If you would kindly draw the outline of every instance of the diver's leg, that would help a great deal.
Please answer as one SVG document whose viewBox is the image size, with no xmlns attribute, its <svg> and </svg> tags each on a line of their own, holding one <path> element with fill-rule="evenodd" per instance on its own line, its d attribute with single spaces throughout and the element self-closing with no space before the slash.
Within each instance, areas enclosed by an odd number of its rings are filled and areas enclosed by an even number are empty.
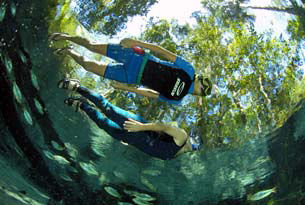
<svg viewBox="0 0 305 205">
<path fill-rule="evenodd" d="M 124 140 L 123 138 L 127 131 L 126 131 L 121 127 L 117 124 L 111 120 L 105 117 L 101 112 L 97 111 L 97 109 L 93 107 L 86 102 L 84 102 L 80 105 L 80 109 L 82 109 L 89 117 L 92 120 L 96 123 L 98 127 L 102 129 L 106 132 L 111 136 L 118 140 Z"/>
<path fill-rule="evenodd" d="M 108 44 L 103 44 L 92 42 L 85 38 L 78 36 L 69 36 L 65 39 L 82 46 L 93 52 L 106 56 L 107 52 L 107 48 Z"/>
<path fill-rule="evenodd" d="M 147 144 L 147 133 L 145 132 L 129 132 L 115 122 L 105 117 L 102 113 L 98 112 L 95 107 L 90 106 L 88 103 L 84 102 L 80 105 L 80 109 L 82 109 L 89 117 L 91 119 L 96 123 L 98 127 L 102 129 L 109 134 L 109 135 L 117 140 L 122 141 L 128 144 L 132 145 L 136 147 L 140 150 L 146 153 L 147 148 L 146 150 Z"/>
<path fill-rule="evenodd" d="M 118 107 L 113 105 L 109 102 L 102 96 L 87 89 L 87 88 L 81 86 L 77 88 L 77 92 L 92 102 L 99 108 L 100 108 L 103 113 L 109 118 L 121 127 L 123 128 L 123 125 L 125 121 L 129 118 L 145 123 L 146 122 L 143 118 L 139 116 L 124 110 Z"/>
<path fill-rule="evenodd" d="M 63 33 L 54 33 L 50 35 L 49 40 L 57 41 L 60 40 L 68 40 L 70 41 L 86 48 L 89 50 L 102 55 L 106 55 L 107 53 L 107 48 L 108 44 L 101 44 L 93 42 L 85 38 L 78 36 L 70 36 L 69 34 Z"/>
<path fill-rule="evenodd" d="M 70 48 L 65 48 L 61 50 L 59 54 L 71 56 L 74 60 L 86 70 L 94 73 L 101 76 L 104 76 L 107 65 L 107 63 L 97 62 L 98 61 L 89 60 L 85 57 L 81 55 L 75 51 Z"/>
</svg>

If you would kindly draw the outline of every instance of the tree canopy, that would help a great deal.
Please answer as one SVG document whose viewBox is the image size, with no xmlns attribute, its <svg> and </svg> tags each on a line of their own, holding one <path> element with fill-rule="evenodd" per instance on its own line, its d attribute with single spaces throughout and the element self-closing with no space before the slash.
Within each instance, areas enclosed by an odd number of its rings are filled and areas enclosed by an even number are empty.
<svg viewBox="0 0 305 205">
<path fill-rule="evenodd" d="M 125 25 L 129 18 L 137 15 L 144 16 L 148 13 L 150 7 L 158 1 L 156 0 L 131 0 L 127 1 L 123 0 L 112 1 L 108 0 L 103 0 L 99 1 L 93 0 L 80 0 L 78 5 L 76 9 L 77 18 L 84 27 L 89 30 L 93 30 L 108 35 L 113 35 L 117 32 L 125 28 Z"/>
<path fill-rule="evenodd" d="M 300 1 L 294 0 L 280 0 L 282 1 L 276 0 L 272 1 L 273 5 L 269 6 L 248 6 L 249 0 L 239 0 L 235 1 L 227 0 L 223 1 L 219 0 L 201 0 L 202 4 L 204 8 L 205 8 L 209 11 L 211 15 L 218 17 L 224 25 L 229 24 L 233 21 L 244 22 L 254 22 L 255 17 L 247 12 L 251 9 L 258 10 L 266 10 L 272 12 L 277 12 L 284 13 L 292 15 L 292 19 L 289 20 L 289 25 L 287 29 L 293 39 L 300 39 L 304 38 L 305 18 L 305 0 Z"/>
</svg>

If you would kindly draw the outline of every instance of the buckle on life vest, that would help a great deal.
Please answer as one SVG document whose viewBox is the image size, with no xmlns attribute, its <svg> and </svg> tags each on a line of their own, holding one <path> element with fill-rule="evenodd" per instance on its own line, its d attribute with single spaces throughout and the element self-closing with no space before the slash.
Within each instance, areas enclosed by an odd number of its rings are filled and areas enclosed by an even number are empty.
<svg viewBox="0 0 305 205">
<path fill-rule="evenodd" d="M 141 48 L 137 46 L 133 46 L 135 47 L 132 47 L 133 51 L 138 54 L 140 55 L 144 55 L 145 53 L 145 51 Z"/>
</svg>

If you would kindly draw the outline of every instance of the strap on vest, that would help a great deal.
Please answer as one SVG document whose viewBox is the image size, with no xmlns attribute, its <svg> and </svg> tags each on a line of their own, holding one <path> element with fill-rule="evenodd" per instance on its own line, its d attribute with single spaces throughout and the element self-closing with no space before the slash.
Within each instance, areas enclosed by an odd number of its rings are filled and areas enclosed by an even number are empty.
<svg viewBox="0 0 305 205">
<path fill-rule="evenodd" d="M 148 54 L 145 54 L 143 58 L 143 59 L 139 72 L 137 77 L 137 81 L 136 84 L 139 85 L 141 84 L 141 81 L 145 66 L 147 62 L 148 58 Z"/>
</svg>

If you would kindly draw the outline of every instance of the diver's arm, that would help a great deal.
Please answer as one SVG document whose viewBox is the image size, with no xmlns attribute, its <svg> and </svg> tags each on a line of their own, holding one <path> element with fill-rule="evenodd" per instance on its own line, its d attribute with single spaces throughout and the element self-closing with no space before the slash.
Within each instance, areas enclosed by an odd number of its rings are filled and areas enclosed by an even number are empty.
<svg viewBox="0 0 305 205">
<path fill-rule="evenodd" d="M 170 61 L 175 62 L 177 56 L 173 53 L 165 49 L 164 48 L 154 44 L 148 43 L 142 41 L 136 40 L 130 38 L 126 38 L 122 40 L 120 44 L 124 47 L 131 48 L 135 46 L 137 46 L 145 48 L 150 50 L 161 55 Z"/>
<path fill-rule="evenodd" d="M 136 93 L 143 96 L 153 98 L 157 98 L 159 97 L 159 93 L 158 92 L 151 89 L 144 88 L 140 88 L 129 86 L 126 85 L 122 83 L 116 83 L 118 82 L 110 84 L 114 87 L 114 88 L 127 91 Z"/>
<path fill-rule="evenodd" d="M 157 98 L 159 97 L 159 93 L 156 91 L 151 89 L 145 88 L 134 88 L 136 89 L 132 92 L 134 92 L 143 96 L 153 98 Z"/>
<path fill-rule="evenodd" d="M 157 131 L 164 132 L 169 135 L 172 136 L 179 145 L 183 143 L 187 138 L 188 137 L 187 134 L 184 129 L 183 129 L 169 125 L 162 123 L 143 123 L 130 119 L 127 120 L 129 121 L 125 121 L 124 124 L 124 129 L 128 130 L 129 132 L 148 131 Z"/>
</svg>

